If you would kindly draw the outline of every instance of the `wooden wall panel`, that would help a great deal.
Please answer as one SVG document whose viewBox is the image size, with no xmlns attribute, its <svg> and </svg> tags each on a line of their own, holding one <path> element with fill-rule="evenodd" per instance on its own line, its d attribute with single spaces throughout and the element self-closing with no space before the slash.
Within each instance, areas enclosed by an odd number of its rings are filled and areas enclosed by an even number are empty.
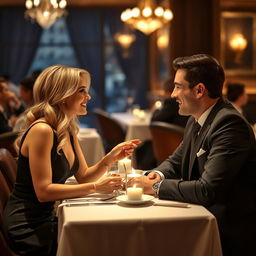
<svg viewBox="0 0 256 256">
<path fill-rule="evenodd" d="M 171 29 L 171 60 L 179 56 L 183 56 L 201 53 L 204 53 L 212 55 L 218 58 L 218 51 L 219 39 L 219 0 L 181 0 L 177 1 L 175 0 L 171 0 L 171 6 L 173 10 L 174 14 L 174 18 L 172 22 Z"/>
</svg>

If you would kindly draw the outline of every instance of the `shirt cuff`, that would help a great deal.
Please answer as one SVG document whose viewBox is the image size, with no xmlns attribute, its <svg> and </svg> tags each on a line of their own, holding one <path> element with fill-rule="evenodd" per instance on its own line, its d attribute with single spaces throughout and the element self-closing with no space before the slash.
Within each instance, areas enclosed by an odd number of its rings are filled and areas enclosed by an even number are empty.
<svg viewBox="0 0 256 256">
<path fill-rule="evenodd" d="M 154 172 L 160 175 L 160 178 L 162 182 L 165 178 L 162 172 L 161 172 L 157 170 L 153 170 L 152 172 Z"/>
</svg>

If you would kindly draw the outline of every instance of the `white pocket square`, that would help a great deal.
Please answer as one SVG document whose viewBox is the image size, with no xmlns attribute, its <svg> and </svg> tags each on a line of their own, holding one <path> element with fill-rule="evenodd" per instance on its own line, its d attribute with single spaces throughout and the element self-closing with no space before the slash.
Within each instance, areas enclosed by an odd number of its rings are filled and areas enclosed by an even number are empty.
<svg viewBox="0 0 256 256">
<path fill-rule="evenodd" d="M 205 150 L 201 148 L 196 154 L 198 158 L 199 157 L 205 153 L 206 151 Z"/>
</svg>

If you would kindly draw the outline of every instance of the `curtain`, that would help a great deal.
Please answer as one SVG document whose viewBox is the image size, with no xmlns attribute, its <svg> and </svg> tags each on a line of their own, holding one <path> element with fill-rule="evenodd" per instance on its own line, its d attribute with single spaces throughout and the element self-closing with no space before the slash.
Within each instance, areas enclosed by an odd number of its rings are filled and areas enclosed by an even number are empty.
<svg viewBox="0 0 256 256">
<path fill-rule="evenodd" d="M 25 19 L 24 16 L 25 8 L 19 7 L 6 7 L 0 9 L 0 76 L 8 74 L 13 82 L 18 83 L 26 76 L 33 60 L 36 51 L 38 46 L 42 30 L 37 24 L 32 24 L 31 21 Z"/>
<path fill-rule="evenodd" d="M 101 66 L 102 56 L 103 47 L 101 39 L 101 33 L 100 12 L 96 10 L 87 10 L 79 8 L 70 8 L 69 13 L 67 17 L 67 25 L 68 31 L 70 35 L 71 41 L 75 51 L 80 67 L 86 69 L 90 73 L 92 81 L 91 86 L 92 87 L 90 91 L 96 97 L 97 105 L 102 104 L 98 102 L 98 97 L 102 94 L 104 78 Z"/>
<path fill-rule="evenodd" d="M 136 37 L 136 39 L 131 46 L 129 50 L 130 54 L 128 58 L 124 58 L 123 54 L 123 50 L 117 42 L 115 42 L 115 48 L 117 57 L 121 67 L 126 76 L 127 89 L 135 92 L 135 99 L 134 104 L 139 104 L 143 108 L 147 108 L 147 92 L 148 88 L 147 61 L 147 37 L 142 33 L 136 30 L 133 31 Z M 122 10 L 113 10 L 107 12 L 106 21 L 109 26 L 112 36 L 114 37 L 116 33 L 125 31 L 125 25 L 120 19 L 120 17 Z"/>
<path fill-rule="evenodd" d="M 102 29 L 101 19 L 101 15 L 100 11 L 92 9 L 74 8 L 69 8 L 69 12 L 66 21 L 68 30 L 72 44 L 74 48 L 77 59 L 79 63 L 80 67 L 86 69 L 90 73 L 91 77 L 91 83 L 90 94 L 92 98 L 88 104 L 88 111 L 89 125 L 97 128 L 97 123 L 93 114 L 93 109 L 98 107 L 103 108 L 104 106 L 104 69 L 102 68 L 103 54 Z"/>
</svg>

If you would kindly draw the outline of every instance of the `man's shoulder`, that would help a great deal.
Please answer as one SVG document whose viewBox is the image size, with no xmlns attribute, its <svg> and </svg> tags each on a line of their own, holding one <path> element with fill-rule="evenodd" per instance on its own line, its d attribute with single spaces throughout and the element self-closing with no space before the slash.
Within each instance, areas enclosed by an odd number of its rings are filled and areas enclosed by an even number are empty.
<svg viewBox="0 0 256 256">
<path fill-rule="evenodd" d="M 234 119 L 241 119 L 245 120 L 245 119 L 242 115 L 242 114 L 237 111 L 231 104 L 226 104 L 221 108 L 220 108 L 216 114 L 215 118 L 213 119 L 216 120 L 223 119 L 227 119 L 231 121 Z"/>
<path fill-rule="evenodd" d="M 246 133 L 252 133 L 252 129 L 251 126 L 244 116 L 238 112 L 238 111 L 233 108 L 230 108 L 229 105 L 226 109 L 226 107 L 221 108 L 216 114 L 211 123 L 211 126 L 213 130 L 217 129 L 218 130 L 220 129 L 222 132 L 227 129 L 231 132 L 232 131 L 239 130 L 240 132 L 244 131 Z"/>
</svg>

